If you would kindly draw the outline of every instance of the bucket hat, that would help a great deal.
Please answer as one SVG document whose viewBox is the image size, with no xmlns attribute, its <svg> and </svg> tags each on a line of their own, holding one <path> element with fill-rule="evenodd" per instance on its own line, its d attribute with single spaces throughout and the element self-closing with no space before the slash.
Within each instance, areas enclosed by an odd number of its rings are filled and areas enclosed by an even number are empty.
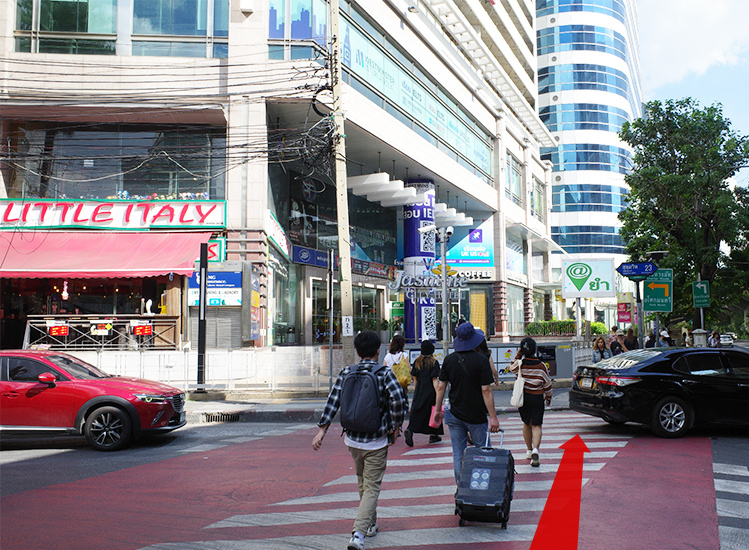
<svg viewBox="0 0 749 550">
<path fill-rule="evenodd" d="M 424 340 L 421 344 L 421 354 L 424 355 L 431 355 L 435 352 L 435 347 L 433 343 L 432 342 L 428 340 Z"/>
<path fill-rule="evenodd" d="M 456 327 L 456 336 L 453 343 L 454 351 L 459 352 L 473 350 L 484 340 L 485 336 L 483 331 L 475 328 L 470 322 L 465 322 Z"/>
</svg>

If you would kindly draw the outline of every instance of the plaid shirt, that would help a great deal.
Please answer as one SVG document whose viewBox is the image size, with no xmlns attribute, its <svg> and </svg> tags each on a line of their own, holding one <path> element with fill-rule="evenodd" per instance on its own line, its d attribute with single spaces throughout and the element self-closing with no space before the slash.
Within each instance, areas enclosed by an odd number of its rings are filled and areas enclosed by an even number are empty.
<svg viewBox="0 0 749 550">
<path fill-rule="evenodd" d="M 378 431 L 370 433 L 346 431 L 348 437 L 355 441 L 362 443 L 370 442 L 382 437 L 403 423 L 407 406 L 406 396 L 402 388 L 392 370 L 384 367 L 377 375 L 380 393 L 385 398 L 386 406 L 386 414 L 382 415 L 381 425 Z M 347 366 L 342 370 L 333 386 L 318 424 L 321 428 L 331 423 L 340 407 L 340 397 L 343 380 L 352 370 L 362 367 L 372 370 L 380 366 L 377 362 L 366 358 L 357 365 Z"/>
</svg>

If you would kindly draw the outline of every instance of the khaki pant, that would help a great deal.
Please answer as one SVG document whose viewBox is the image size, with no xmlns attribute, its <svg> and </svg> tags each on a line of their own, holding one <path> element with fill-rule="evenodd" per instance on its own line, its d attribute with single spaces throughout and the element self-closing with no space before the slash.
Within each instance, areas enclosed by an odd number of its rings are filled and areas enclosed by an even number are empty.
<svg viewBox="0 0 749 550">
<path fill-rule="evenodd" d="M 388 446 L 375 450 L 364 450 L 352 447 L 348 447 L 354 461 L 355 469 L 358 481 L 358 487 L 360 498 L 360 503 L 356 519 L 354 523 L 353 531 L 365 533 L 369 527 L 375 523 L 377 519 L 376 509 L 382 480 L 387 466 Z"/>
</svg>

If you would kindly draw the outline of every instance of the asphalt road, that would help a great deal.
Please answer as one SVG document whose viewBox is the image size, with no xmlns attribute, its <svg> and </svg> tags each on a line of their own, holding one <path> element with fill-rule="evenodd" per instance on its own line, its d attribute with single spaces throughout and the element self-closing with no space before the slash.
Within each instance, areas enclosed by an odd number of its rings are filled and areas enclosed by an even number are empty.
<svg viewBox="0 0 749 550">
<path fill-rule="evenodd" d="M 0 546 L 5 550 L 44 550 L 58 546 L 81 550 L 107 548 L 111 550 L 304 549 L 327 550 L 344 547 L 358 497 L 349 454 L 333 427 L 320 452 L 311 451 L 312 423 L 236 423 L 190 425 L 167 436 L 141 442 L 121 452 L 101 453 L 89 449 L 81 438 L 4 443 L 1 452 Z M 531 468 L 525 459 L 517 413 L 500 416 L 506 431 L 505 444 L 516 457 L 516 486 L 508 530 L 484 523 L 461 528 L 452 512 L 453 481 L 449 440 L 431 446 L 419 435 L 412 449 L 399 442 L 392 448 L 380 506 L 382 533 L 368 541 L 367 548 L 430 548 L 528 550 L 564 452 L 558 447 L 577 433 L 591 449 L 584 462 L 579 550 L 650 550 L 654 548 L 716 550 L 749 549 L 748 491 L 749 429 L 722 428 L 700 429 L 679 440 L 656 439 L 645 427 L 634 425 L 613 426 L 594 418 L 558 410 L 546 415 L 541 468 Z M 39 513 L 43 513 L 45 529 L 39 529 Z"/>
</svg>

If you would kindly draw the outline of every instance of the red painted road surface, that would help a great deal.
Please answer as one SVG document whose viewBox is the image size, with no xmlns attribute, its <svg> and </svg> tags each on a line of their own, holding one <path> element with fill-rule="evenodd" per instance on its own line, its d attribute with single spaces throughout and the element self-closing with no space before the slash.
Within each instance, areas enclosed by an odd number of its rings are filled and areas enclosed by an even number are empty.
<svg viewBox="0 0 749 550">
<path fill-rule="evenodd" d="M 349 498 L 356 486 L 342 476 L 352 476 L 350 455 L 333 428 L 318 453 L 311 449 L 312 428 L 281 437 L 268 437 L 204 452 L 198 452 L 71 483 L 57 485 L 4 497 L 0 503 L 1 550 L 45 550 L 63 548 L 82 550 L 131 550 L 152 546 L 169 550 L 220 548 L 239 550 L 302 548 L 345 548 L 357 502 Z M 578 421 L 573 429 L 567 415 L 549 416 L 545 426 L 541 469 L 530 469 L 520 446 L 518 419 L 502 418 L 506 444 L 516 456 L 518 474 L 508 530 L 476 523 L 460 528 L 452 514 L 453 490 L 449 442 L 427 446 L 425 436 L 416 436 L 416 445 L 412 450 L 399 441 L 390 451 L 388 474 L 404 476 L 385 481 L 381 498 L 380 535 L 367 540 L 367 548 L 458 548 L 510 550 L 528 550 L 561 457 L 558 447 L 578 432 L 592 452 L 586 455 L 580 519 L 579 550 L 675 550 L 686 549 L 719 550 L 710 440 L 706 438 L 659 439 L 642 432 L 630 438 L 599 421 Z M 436 513 L 404 517 L 407 507 L 442 505 Z M 282 521 L 291 511 L 308 514 L 320 513 L 319 520 Z M 207 527 L 232 518 L 237 523 Z M 553 440 L 555 417 L 559 432 Z M 395 507 L 388 518 L 386 507 Z"/>
</svg>

